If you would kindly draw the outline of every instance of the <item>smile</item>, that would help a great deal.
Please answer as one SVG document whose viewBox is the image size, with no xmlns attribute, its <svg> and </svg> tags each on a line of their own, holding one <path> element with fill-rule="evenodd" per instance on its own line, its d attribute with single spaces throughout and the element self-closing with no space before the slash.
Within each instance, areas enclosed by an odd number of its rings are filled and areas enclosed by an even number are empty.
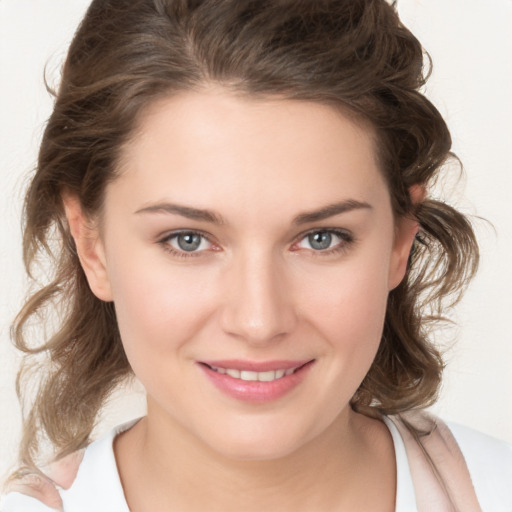
<svg viewBox="0 0 512 512">
<path fill-rule="evenodd" d="M 239 379 L 245 381 L 251 381 L 270 382 L 290 375 L 296 371 L 300 366 L 294 368 L 273 370 L 260 372 L 218 367 L 210 366 L 211 369 L 221 374 L 225 374 L 235 379 Z"/>
<path fill-rule="evenodd" d="M 255 404 L 259 404 L 276 400 L 290 393 L 302 383 L 316 360 L 290 361 L 284 361 L 254 362 L 226 360 L 227 361 L 217 361 L 201 362 L 199 366 L 210 382 L 223 394 L 235 399 Z"/>
</svg>

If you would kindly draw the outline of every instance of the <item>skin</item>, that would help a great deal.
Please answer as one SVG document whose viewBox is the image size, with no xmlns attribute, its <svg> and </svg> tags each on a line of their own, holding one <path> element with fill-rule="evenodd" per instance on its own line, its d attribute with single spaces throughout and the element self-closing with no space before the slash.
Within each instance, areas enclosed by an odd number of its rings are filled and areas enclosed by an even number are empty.
<svg viewBox="0 0 512 512">
<path fill-rule="evenodd" d="M 182 93 L 152 105 L 141 119 L 136 135 L 124 149 L 119 178 L 107 186 L 103 216 L 94 224 L 85 218 L 75 197 L 65 197 L 66 213 L 90 287 L 101 300 L 114 301 L 123 343 L 134 372 L 147 390 L 148 415 L 115 441 L 115 453 L 128 504 L 133 512 L 156 510 L 262 510 L 277 511 L 394 510 L 396 470 L 391 436 L 382 422 L 354 413 L 348 403 L 371 365 L 381 337 L 388 293 L 401 282 L 417 226 L 415 220 L 394 218 L 388 189 L 376 162 L 373 130 L 326 105 L 274 98 L 257 100 L 214 87 L 201 91 Z M 303 382 L 278 400 L 260 404 L 249 403 L 225 395 L 211 384 L 196 362 L 221 359 L 268 360 L 315 360 Z M 180 250 L 176 238 L 168 239 L 177 230 L 194 230 L 206 235 L 194 256 L 179 257 L 168 250 Z M 350 200 L 366 205 L 298 226 L 293 221 L 298 215 Z M 224 220 L 219 224 L 187 218 L 158 208 L 169 203 L 213 211 Z M 342 230 L 326 250 L 314 248 L 306 233 Z"/>
</svg>

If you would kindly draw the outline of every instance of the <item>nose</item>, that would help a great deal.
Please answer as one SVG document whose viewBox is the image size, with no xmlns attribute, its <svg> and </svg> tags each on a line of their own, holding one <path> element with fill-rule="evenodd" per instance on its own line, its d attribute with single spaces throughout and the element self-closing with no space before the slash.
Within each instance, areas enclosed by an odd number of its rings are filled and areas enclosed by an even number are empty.
<svg viewBox="0 0 512 512">
<path fill-rule="evenodd" d="M 223 291 L 224 295 L 223 308 L 221 314 L 221 322 L 224 332 L 237 337 L 252 345 L 263 345 L 291 333 L 295 327 L 297 319 L 293 304 L 293 294 L 281 262 L 271 256 L 260 252 L 245 256 L 241 255 L 232 261 L 224 277 Z"/>
</svg>

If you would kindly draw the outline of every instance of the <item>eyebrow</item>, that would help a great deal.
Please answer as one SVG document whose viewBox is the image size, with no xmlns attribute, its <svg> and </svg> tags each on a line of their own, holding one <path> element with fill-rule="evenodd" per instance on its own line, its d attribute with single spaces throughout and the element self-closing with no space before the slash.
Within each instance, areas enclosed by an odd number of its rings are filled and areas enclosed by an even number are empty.
<svg viewBox="0 0 512 512">
<path fill-rule="evenodd" d="M 295 217 L 293 221 L 293 225 L 300 225 L 308 223 L 320 221 L 340 214 L 359 209 L 373 209 L 369 203 L 355 200 L 348 200 L 330 204 L 317 210 L 302 213 Z"/>
<path fill-rule="evenodd" d="M 135 214 L 154 213 L 163 213 L 176 214 L 189 219 L 211 223 L 217 225 L 223 225 L 228 223 L 220 215 L 210 210 L 204 209 L 200 209 L 172 203 L 162 202 L 145 207 L 136 211 Z M 297 226 L 326 219 L 344 213 L 355 210 L 364 209 L 373 209 L 371 205 L 368 203 L 351 199 L 339 202 L 333 203 L 319 209 L 301 213 L 293 219 L 292 224 Z"/>
<path fill-rule="evenodd" d="M 218 225 L 226 224 L 225 223 L 224 219 L 219 215 L 207 209 L 201 209 L 175 204 L 162 202 L 142 208 L 136 211 L 135 214 L 150 213 L 164 213 L 175 214 L 194 220 L 202 221 Z"/>
</svg>

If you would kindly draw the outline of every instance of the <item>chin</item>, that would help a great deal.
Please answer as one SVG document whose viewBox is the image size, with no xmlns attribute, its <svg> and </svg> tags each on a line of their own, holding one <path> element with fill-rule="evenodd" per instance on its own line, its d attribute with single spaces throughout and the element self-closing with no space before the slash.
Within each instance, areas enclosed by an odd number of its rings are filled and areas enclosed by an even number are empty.
<svg viewBox="0 0 512 512">
<path fill-rule="evenodd" d="M 242 426 L 229 428 L 220 430 L 218 435 L 211 431 L 207 439 L 203 438 L 204 442 L 216 453 L 228 459 L 242 461 L 267 461 L 285 458 L 298 451 L 312 440 L 318 432 L 296 429 L 289 429 L 293 422 L 289 421 L 277 426 L 252 424 L 249 429 Z"/>
<path fill-rule="evenodd" d="M 228 441 L 221 446 L 212 447 L 218 454 L 228 459 L 239 461 L 270 461 L 285 458 L 295 452 L 299 446 L 273 440 L 257 441 L 258 442 L 250 441 L 246 442 L 239 440 L 231 440 L 228 444 Z"/>
</svg>

